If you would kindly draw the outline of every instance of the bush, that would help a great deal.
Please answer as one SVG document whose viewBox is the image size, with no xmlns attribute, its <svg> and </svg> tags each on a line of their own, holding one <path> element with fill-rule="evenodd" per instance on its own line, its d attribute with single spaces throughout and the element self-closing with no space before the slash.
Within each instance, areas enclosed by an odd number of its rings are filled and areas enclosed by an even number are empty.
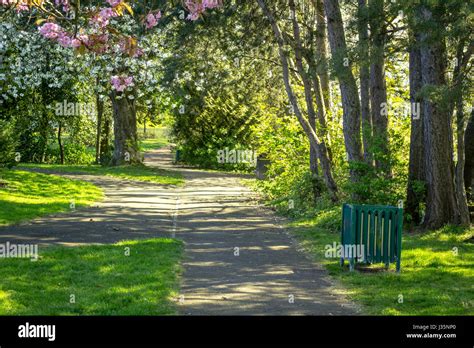
<svg viewBox="0 0 474 348">
<path fill-rule="evenodd" d="M 76 164 L 80 165 L 87 164 L 91 164 L 95 161 L 95 157 L 94 153 L 88 150 L 87 146 L 83 144 L 73 143 L 66 143 L 64 146 L 64 158 L 65 164 Z"/>
<path fill-rule="evenodd" d="M 0 167 L 6 167 L 11 168 L 16 162 L 15 148 L 16 148 L 17 141 L 14 136 L 11 125 L 4 121 L 0 121 Z"/>
</svg>

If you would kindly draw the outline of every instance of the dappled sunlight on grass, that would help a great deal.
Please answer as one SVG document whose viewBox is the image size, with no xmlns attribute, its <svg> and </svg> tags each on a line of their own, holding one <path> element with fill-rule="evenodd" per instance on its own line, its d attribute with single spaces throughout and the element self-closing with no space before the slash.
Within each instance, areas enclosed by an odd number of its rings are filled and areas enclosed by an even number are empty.
<svg viewBox="0 0 474 348">
<path fill-rule="evenodd" d="M 364 311 L 368 314 L 391 315 L 474 315 L 474 244 L 465 242 L 474 235 L 474 229 L 447 226 L 439 230 L 417 234 L 404 233 L 403 240 L 401 273 L 397 274 L 392 267 L 389 271 L 380 270 L 376 272 L 357 271 L 350 273 L 346 264 L 343 270 L 339 265 L 339 259 L 329 259 L 324 257 L 325 245 L 340 242 L 340 234 L 338 230 L 340 223 L 340 208 L 326 211 L 313 218 L 301 220 L 290 223 L 290 227 L 294 230 L 304 247 L 314 255 L 315 259 L 324 264 L 331 275 L 337 279 L 347 288 L 349 296 L 363 305 Z M 380 269 L 380 265 L 374 265 L 368 269 Z M 329 218 L 338 220 L 330 222 Z"/>
<path fill-rule="evenodd" d="M 19 167 L 30 168 L 37 168 L 62 173 L 81 173 L 95 175 L 102 175 L 120 178 L 123 179 L 132 180 L 155 183 L 167 185 L 180 185 L 184 183 L 183 179 L 180 173 L 156 168 L 149 167 L 142 165 L 128 165 L 112 167 L 108 167 L 97 165 L 66 165 L 44 164 L 23 164 Z"/>
<path fill-rule="evenodd" d="M 41 259 L 35 262 L 22 259 L 0 259 L 0 315 L 158 315 L 175 314 L 175 309 L 171 299 L 177 295 L 178 287 L 178 276 L 181 271 L 179 264 L 183 248 L 182 243 L 171 239 L 152 239 L 118 243 L 113 245 L 105 245 L 74 247 L 50 247 L 40 251 Z M 130 248 L 130 256 L 125 255 L 125 247 Z M 71 295 L 74 295 L 75 303 L 70 302 Z"/>
<path fill-rule="evenodd" d="M 23 171 L 0 169 L 0 179 L 5 182 L 6 186 L 0 189 L 0 225 L 14 223 L 53 213 L 62 212 L 71 210 L 72 201 L 76 207 L 86 206 L 103 199 L 103 193 L 101 189 L 88 182 L 68 179 L 57 176 Z"/>
</svg>

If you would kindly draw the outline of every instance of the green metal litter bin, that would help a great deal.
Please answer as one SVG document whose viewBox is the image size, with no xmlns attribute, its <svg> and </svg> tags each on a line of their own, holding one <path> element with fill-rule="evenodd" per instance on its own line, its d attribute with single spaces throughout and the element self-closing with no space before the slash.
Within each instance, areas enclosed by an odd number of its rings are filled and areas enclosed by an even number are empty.
<svg viewBox="0 0 474 348">
<path fill-rule="evenodd" d="M 175 163 L 176 163 L 180 162 L 181 158 L 181 150 L 177 149 L 175 152 Z"/>
<path fill-rule="evenodd" d="M 342 210 L 342 219 L 341 242 L 342 246 L 341 267 L 345 259 L 349 260 L 350 270 L 353 271 L 355 262 L 368 264 L 377 263 L 385 263 L 387 269 L 391 263 L 396 262 L 396 271 L 400 270 L 403 218 L 403 208 L 399 208 L 392 206 L 344 204 Z"/>
</svg>

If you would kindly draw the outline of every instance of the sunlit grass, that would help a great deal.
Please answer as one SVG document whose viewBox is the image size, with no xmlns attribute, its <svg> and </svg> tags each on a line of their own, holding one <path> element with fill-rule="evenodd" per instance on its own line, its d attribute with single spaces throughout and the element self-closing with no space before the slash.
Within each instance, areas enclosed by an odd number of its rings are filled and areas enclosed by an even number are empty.
<svg viewBox="0 0 474 348">
<path fill-rule="evenodd" d="M 11 224 L 49 214 L 71 210 L 71 203 L 74 203 L 74 207 L 86 206 L 103 199 L 103 193 L 101 189 L 88 182 L 68 179 L 57 176 L 23 171 L 0 169 L 0 181 L 3 183 L 0 187 L 0 225 Z"/>
<path fill-rule="evenodd" d="M 168 141 L 164 138 L 156 138 L 158 139 L 152 138 L 154 139 L 147 139 L 141 140 L 139 145 L 140 147 L 140 151 L 144 151 L 155 150 L 159 149 L 167 145 Z"/>
<path fill-rule="evenodd" d="M 290 227 L 294 230 L 304 246 L 314 255 L 315 259 L 324 264 L 331 275 L 338 279 L 347 290 L 350 297 L 362 305 L 363 311 L 368 314 L 389 315 L 474 315 L 474 243 L 467 241 L 474 236 L 474 229 L 465 229 L 452 226 L 448 226 L 440 230 L 419 234 L 403 233 L 401 273 L 397 275 L 393 265 L 389 271 L 383 271 L 383 265 L 373 265 L 372 272 L 357 271 L 350 273 L 347 266 L 342 270 L 337 259 L 328 259 L 324 257 L 325 245 L 340 242 L 340 236 L 338 229 L 340 222 L 340 207 L 322 212 L 312 219 L 301 220 L 291 223 Z"/>
<path fill-rule="evenodd" d="M 167 185 L 180 185 L 184 183 L 182 176 L 177 172 L 164 170 L 157 168 L 147 167 L 142 165 L 130 166 L 124 166 L 106 167 L 98 165 L 67 165 L 45 164 L 21 164 L 19 168 L 37 168 L 54 172 L 65 173 L 81 173 L 97 175 L 103 175 L 115 177 L 123 179 L 149 182 Z"/>
<path fill-rule="evenodd" d="M 168 315 L 177 313 L 172 299 L 177 297 L 179 275 L 181 271 L 179 263 L 183 250 L 182 242 L 170 239 L 150 239 L 152 240 L 127 241 L 111 245 L 104 245 L 73 247 L 49 247 L 45 249 L 39 249 L 40 260 L 33 262 L 28 259 L 0 259 L 0 315 Z M 125 254 L 129 250 L 129 257 Z"/>
<path fill-rule="evenodd" d="M 139 147 L 142 152 L 159 149 L 169 144 L 168 135 L 167 136 L 168 130 L 166 127 L 157 127 L 155 128 L 148 128 L 146 136 L 151 138 L 144 138 L 143 132 L 141 132 L 141 138 L 139 142 Z"/>
</svg>

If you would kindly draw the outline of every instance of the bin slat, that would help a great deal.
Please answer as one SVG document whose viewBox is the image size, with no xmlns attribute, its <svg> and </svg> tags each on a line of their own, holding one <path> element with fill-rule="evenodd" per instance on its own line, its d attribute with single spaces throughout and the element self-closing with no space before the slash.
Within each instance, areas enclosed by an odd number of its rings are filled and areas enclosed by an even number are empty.
<svg viewBox="0 0 474 348">
<path fill-rule="evenodd" d="M 401 237 L 403 221 L 403 209 L 391 206 L 369 205 L 363 205 L 343 204 L 342 215 L 343 220 L 341 232 L 341 240 L 343 249 L 346 250 L 349 248 L 353 251 L 352 255 L 344 255 L 341 264 L 343 264 L 344 258 L 349 258 L 351 269 L 352 270 L 355 262 L 374 263 L 384 262 L 387 267 L 390 263 L 397 262 L 397 270 L 399 270 L 401 254 Z"/>
</svg>

